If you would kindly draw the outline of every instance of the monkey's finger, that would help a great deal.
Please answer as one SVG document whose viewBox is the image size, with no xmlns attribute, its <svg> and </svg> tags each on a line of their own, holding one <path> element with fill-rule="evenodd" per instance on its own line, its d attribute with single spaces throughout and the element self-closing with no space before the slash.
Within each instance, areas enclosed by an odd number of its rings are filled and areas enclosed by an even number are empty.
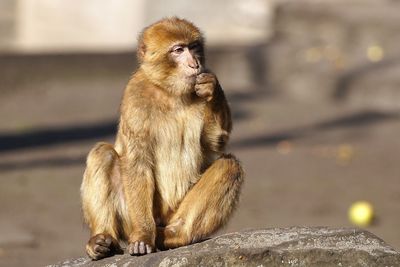
<svg viewBox="0 0 400 267">
<path fill-rule="evenodd" d="M 96 239 L 95 240 L 96 245 L 97 244 L 105 241 L 105 239 L 104 235 L 98 235 Z"/>
<path fill-rule="evenodd" d="M 133 243 L 129 243 L 129 245 L 127 247 L 127 252 L 131 255 L 133 255 Z"/>
<path fill-rule="evenodd" d="M 152 253 L 153 251 L 152 247 L 150 245 L 146 245 L 147 254 L 148 253 Z"/>
<path fill-rule="evenodd" d="M 201 96 L 202 95 L 212 95 L 212 91 L 213 91 L 209 86 L 203 85 L 196 85 L 195 87 L 195 91 L 197 95 Z"/>
<path fill-rule="evenodd" d="M 196 79 L 196 84 L 213 84 L 213 85 L 217 82 L 212 78 L 203 78 L 201 79 Z"/>
<path fill-rule="evenodd" d="M 145 254 L 146 252 L 145 244 L 143 241 L 139 243 L 139 253 L 141 254 Z"/>
<path fill-rule="evenodd" d="M 209 73 L 201 73 L 203 74 L 199 74 L 196 78 L 196 84 L 202 84 L 211 83 L 215 84 L 216 83 L 216 79 L 214 75 Z"/>
<path fill-rule="evenodd" d="M 206 99 L 207 103 L 208 102 L 212 99 L 212 91 L 206 88 L 202 88 L 200 85 L 199 87 L 195 87 L 195 92 L 197 96 L 202 98 Z"/>
<path fill-rule="evenodd" d="M 97 253 L 91 250 L 87 250 L 87 252 L 86 250 L 87 254 L 91 259 L 96 260 L 98 259 L 98 255 L 96 254 Z"/>
<path fill-rule="evenodd" d="M 94 251 L 98 253 L 107 254 L 111 251 L 110 250 L 108 247 L 101 246 L 99 245 L 95 245 L 94 247 Z"/>
<path fill-rule="evenodd" d="M 112 244 L 112 240 L 113 241 L 111 236 L 107 236 L 105 239 L 105 244 L 106 242 L 107 246 L 110 246 Z"/>
<path fill-rule="evenodd" d="M 210 79 L 198 79 L 197 81 L 196 79 L 196 84 L 205 84 L 212 83 L 214 82 Z"/>
<path fill-rule="evenodd" d="M 135 242 L 131 244 L 129 248 L 129 254 L 134 255 L 140 254 L 139 253 L 139 242 Z"/>
<path fill-rule="evenodd" d="M 104 240 L 97 239 L 95 242 L 96 245 L 99 245 L 105 247 L 109 247 L 110 245 Z"/>
</svg>

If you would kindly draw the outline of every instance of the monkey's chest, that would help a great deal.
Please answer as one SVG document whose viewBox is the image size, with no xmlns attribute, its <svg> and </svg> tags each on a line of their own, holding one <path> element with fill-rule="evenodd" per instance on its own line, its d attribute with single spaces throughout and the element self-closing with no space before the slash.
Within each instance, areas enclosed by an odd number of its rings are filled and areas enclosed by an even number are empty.
<svg viewBox="0 0 400 267">
<path fill-rule="evenodd" d="M 202 153 L 200 140 L 203 126 L 203 117 L 200 110 L 182 110 L 172 117 L 166 116 L 158 127 L 157 133 L 157 148 L 155 151 L 155 165 L 156 163 L 155 173 L 157 184 L 157 188 L 163 201 L 167 203 L 170 208 L 175 209 L 179 203 L 193 184 L 197 182 L 200 176 L 200 170 L 202 163 Z"/>
</svg>

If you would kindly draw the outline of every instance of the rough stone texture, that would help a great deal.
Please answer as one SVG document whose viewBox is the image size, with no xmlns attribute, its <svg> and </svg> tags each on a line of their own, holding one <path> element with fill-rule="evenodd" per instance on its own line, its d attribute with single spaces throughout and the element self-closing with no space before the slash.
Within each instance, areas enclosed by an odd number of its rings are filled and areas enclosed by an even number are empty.
<svg viewBox="0 0 400 267">
<path fill-rule="evenodd" d="M 278 5 L 275 17 L 275 36 L 271 44 L 267 49 L 268 75 L 269 85 L 276 91 L 297 99 L 308 101 L 327 99 L 348 100 L 352 103 L 362 106 L 392 108 L 398 108 L 400 101 L 399 79 L 400 66 L 398 44 L 400 40 L 400 17 L 398 12 L 400 1 L 378 1 L 372 0 L 360 1 L 356 0 L 348 1 L 321 1 L 303 0 L 301 1 L 287 1 Z M 367 53 L 375 48 L 379 48 L 383 52 L 381 58 L 371 59 Z"/>
<path fill-rule="evenodd" d="M 140 257 L 133 257 L 126 254 L 117 256 L 99 261 L 92 261 L 86 257 L 62 262 L 49 267 L 84 266 L 203 266 L 400 266 L 400 254 L 383 241 L 367 231 L 356 229 L 335 229 L 319 227 L 312 228 L 302 227 L 294 227 L 290 228 L 282 228 L 250 230 L 227 234 L 193 245 L 168 251 L 160 252 Z"/>
</svg>

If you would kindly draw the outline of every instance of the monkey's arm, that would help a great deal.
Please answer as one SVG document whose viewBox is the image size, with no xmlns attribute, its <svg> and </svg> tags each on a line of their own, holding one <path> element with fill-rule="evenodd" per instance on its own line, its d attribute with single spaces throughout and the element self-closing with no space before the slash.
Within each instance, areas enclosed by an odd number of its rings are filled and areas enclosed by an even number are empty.
<svg viewBox="0 0 400 267">
<path fill-rule="evenodd" d="M 129 232 L 128 240 L 129 244 L 128 251 L 131 255 L 144 254 L 143 251 L 149 253 L 154 250 L 156 227 L 152 213 L 153 207 L 153 197 L 155 188 L 155 184 L 152 170 L 153 162 L 152 143 L 150 135 L 150 125 L 149 120 L 144 111 L 138 108 L 128 107 L 125 111 L 122 105 L 121 120 L 119 134 L 123 142 L 124 148 L 121 157 L 121 169 L 124 194 L 127 210 L 127 216 L 129 220 L 127 227 Z"/>
<path fill-rule="evenodd" d="M 203 142 L 209 150 L 222 154 L 229 139 L 229 135 L 232 129 L 231 112 L 224 93 L 214 73 L 204 73 L 199 75 L 196 85 L 196 94 L 200 97 L 204 98 L 206 102 L 204 125 L 203 132 L 204 130 L 203 138 Z"/>
<path fill-rule="evenodd" d="M 209 104 L 210 108 L 216 119 L 215 119 L 222 129 L 228 133 L 229 135 L 232 129 L 232 125 L 231 112 L 228 104 L 223 90 L 218 81 L 215 88 L 213 97 Z"/>
</svg>

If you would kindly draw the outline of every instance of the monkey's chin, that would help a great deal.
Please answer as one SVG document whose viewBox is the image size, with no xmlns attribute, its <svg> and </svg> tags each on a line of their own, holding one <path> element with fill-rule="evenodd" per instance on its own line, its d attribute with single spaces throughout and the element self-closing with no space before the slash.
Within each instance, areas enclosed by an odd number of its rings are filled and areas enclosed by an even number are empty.
<svg viewBox="0 0 400 267">
<path fill-rule="evenodd" d="M 193 88 L 196 82 L 196 80 L 197 74 L 193 74 L 191 75 L 186 75 L 184 78 L 185 83 L 189 85 L 189 86 L 193 86 Z"/>
</svg>

